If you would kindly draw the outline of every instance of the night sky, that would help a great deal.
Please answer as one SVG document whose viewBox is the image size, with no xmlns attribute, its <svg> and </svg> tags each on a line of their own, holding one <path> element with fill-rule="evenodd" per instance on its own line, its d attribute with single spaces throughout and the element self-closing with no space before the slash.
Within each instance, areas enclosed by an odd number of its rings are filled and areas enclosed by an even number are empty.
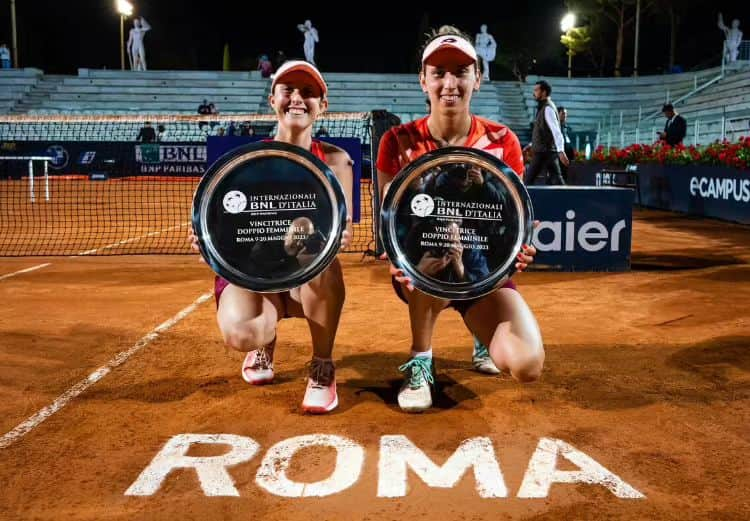
<svg viewBox="0 0 750 521">
<path fill-rule="evenodd" d="M 289 57 L 302 57 L 303 36 L 295 27 L 309 18 L 319 31 L 321 40 L 316 49 L 316 61 L 325 72 L 414 72 L 421 27 L 431 27 L 450 22 L 474 35 L 485 22 L 498 42 L 501 53 L 520 48 L 531 48 L 536 64 L 529 72 L 550 75 L 564 75 L 566 68 L 565 48 L 559 43 L 559 21 L 565 11 L 565 1 L 537 0 L 533 2 L 482 1 L 482 13 L 440 9 L 425 10 L 402 2 L 356 2 L 357 9 L 336 7 L 326 2 L 309 2 L 309 7 L 296 7 L 286 2 L 255 2 L 151 0 L 133 0 L 137 14 L 144 15 L 154 29 L 145 36 L 149 69 L 186 69 L 221 70 L 224 43 L 229 43 L 233 70 L 255 69 L 258 55 L 264 53 L 272 55 L 281 48 Z M 119 68 L 119 18 L 114 9 L 115 0 L 16 0 L 19 37 L 19 56 L 22 66 L 38 67 L 49 73 L 75 74 L 78 67 Z M 690 0 L 691 7 L 683 8 L 677 59 L 685 70 L 717 64 L 723 35 L 716 25 L 717 12 L 722 11 L 728 25 L 735 16 L 741 20 L 746 39 L 750 39 L 750 2 Z M 640 65 L 641 74 L 662 72 L 668 60 L 669 27 L 667 18 L 649 14 L 642 18 Z M 0 0 L 0 39 L 10 44 L 10 1 Z M 629 73 L 633 58 L 633 28 L 627 32 L 622 72 Z M 599 74 L 585 57 L 575 57 L 574 73 L 581 76 Z M 494 64 L 493 76 L 499 79 L 512 79 L 509 68 Z M 126 20 L 125 36 L 132 23 Z M 611 58 L 607 73 L 612 74 Z"/>
</svg>

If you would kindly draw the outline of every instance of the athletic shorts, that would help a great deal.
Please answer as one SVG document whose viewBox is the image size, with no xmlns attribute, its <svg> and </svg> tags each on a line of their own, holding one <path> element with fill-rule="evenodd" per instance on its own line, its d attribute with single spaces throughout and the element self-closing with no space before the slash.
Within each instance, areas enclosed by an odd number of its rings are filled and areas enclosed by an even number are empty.
<svg viewBox="0 0 750 521">
<path fill-rule="evenodd" d="M 459 312 L 463 316 L 476 303 L 483 297 L 463 300 L 450 300 L 448 307 L 452 308 Z M 391 280 L 393 288 L 398 296 L 404 303 L 408 303 L 403 293 L 402 285 L 392 276 Z M 517 287 L 513 281 L 510 279 L 500 288 L 508 288 L 517 291 Z"/>
</svg>

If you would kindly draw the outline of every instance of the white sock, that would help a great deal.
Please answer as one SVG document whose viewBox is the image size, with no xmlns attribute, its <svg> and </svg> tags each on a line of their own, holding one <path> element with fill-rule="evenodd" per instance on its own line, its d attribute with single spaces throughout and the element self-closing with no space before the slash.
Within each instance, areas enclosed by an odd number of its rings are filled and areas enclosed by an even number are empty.
<svg viewBox="0 0 750 521">
<path fill-rule="evenodd" d="M 430 349 L 426 351 L 417 352 L 413 350 L 412 349 L 411 354 L 412 358 L 416 357 L 427 358 L 432 359 L 432 349 L 430 346 Z"/>
</svg>

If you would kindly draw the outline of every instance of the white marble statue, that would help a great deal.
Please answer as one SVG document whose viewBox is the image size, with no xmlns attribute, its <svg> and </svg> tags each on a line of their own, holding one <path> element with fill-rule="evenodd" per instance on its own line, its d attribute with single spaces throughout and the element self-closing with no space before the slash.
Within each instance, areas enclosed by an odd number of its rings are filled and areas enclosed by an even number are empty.
<svg viewBox="0 0 750 521">
<path fill-rule="evenodd" d="M 315 64 L 314 57 L 315 45 L 319 40 L 318 31 L 312 25 L 311 20 L 306 20 L 304 24 L 298 24 L 298 29 L 304 33 L 304 38 L 305 38 L 303 47 L 306 61 Z"/>
<path fill-rule="evenodd" d="M 490 79 L 489 71 L 491 62 L 494 61 L 496 55 L 497 45 L 493 36 L 487 32 L 487 25 L 483 24 L 480 28 L 480 33 L 476 33 L 475 45 L 478 56 L 482 57 L 483 67 L 483 79 L 489 81 Z"/>
<path fill-rule="evenodd" d="M 725 63 L 732 63 L 737 61 L 739 48 L 742 41 L 743 32 L 739 29 L 740 22 L 737 18 L 732 21 L 732 27 L 728 28 L 724 23 L 722 14 L 719 12 L 718 19 L 718 27 L 724 32 L 726 45 L 725 52 Z"/>
<path fill-rule="evenodd" d="M 130 61 L 131 70 L 138 71 L 147 71 L 144 41 L 145 33 L 152 28 L 143 17 L 136 17 L 133 22 L 134 26 L 130 29 L 129 36 L 127 43 L 127 50 Z"/>
</svg>

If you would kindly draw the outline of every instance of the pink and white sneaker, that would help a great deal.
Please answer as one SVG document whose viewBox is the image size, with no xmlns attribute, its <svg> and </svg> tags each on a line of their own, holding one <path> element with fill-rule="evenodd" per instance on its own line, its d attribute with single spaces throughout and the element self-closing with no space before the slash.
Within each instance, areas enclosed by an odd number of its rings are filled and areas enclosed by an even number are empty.
<svg viewBox="0 0 750 521">
<path fill-rule="evenodd" d="M 314 357 L 311 362 L 307 386 L 304 398 L 302 403 L 302 407 L 305 412 L 313 414 L 323 414 L 331 411 L 338 406 L 338 401 L 335 377 L 335 368 L 331 359 L 320 359 Z"/>
<path fill-rule="evenodd" d="M 242 377 L 245 381 L 253 385 L 262 385 L 271 383 L 274 379 L 273 362 L 273 358 L 275 341 L 265 347 L 248 352 L 243 362 L 241 371 Z"/>
</svg>

